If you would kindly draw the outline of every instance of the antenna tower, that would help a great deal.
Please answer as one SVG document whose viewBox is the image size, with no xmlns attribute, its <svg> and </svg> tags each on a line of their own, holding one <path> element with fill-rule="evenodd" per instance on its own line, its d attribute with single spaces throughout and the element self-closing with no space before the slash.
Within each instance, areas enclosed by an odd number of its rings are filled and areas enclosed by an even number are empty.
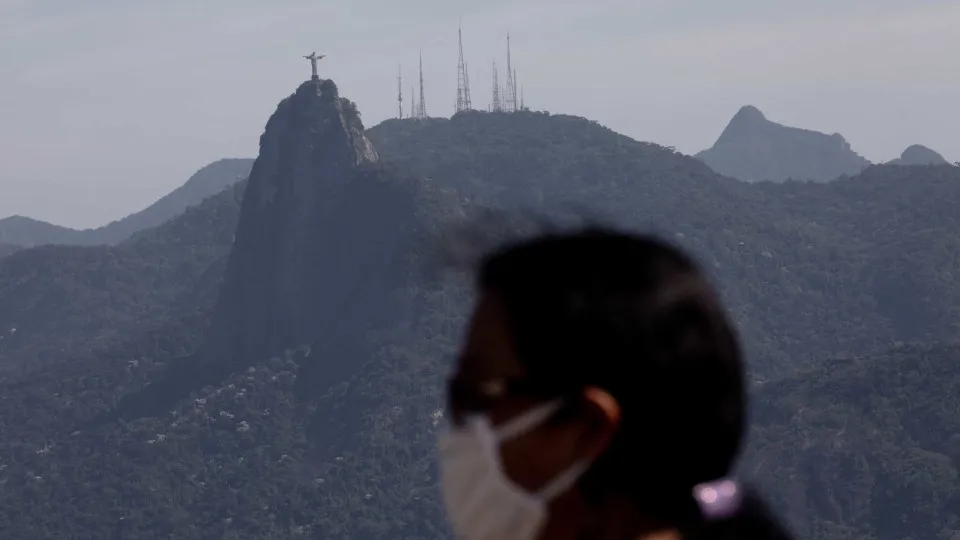
<svg viewBox="0 0 960 540">
<path fill-rule="evenodd" d="M 470 99 L 469 89 L 468 66 L 465 61 L 464 66 L 464 77 L 466 94 L 467 108 L 472 110 L 472 105 Z"/>
<path fill-rule="evenodd" d="M 398 90 L 397 100 L 398 106 L 398 118 L 403 120 L 403 107 L 402 84 L 402 79 L 401 68 L 398 64 L 398 74 L 397 78 Z"/>
<path fill-rule="evenodd" d="M 496 63 L 494 60 L 493 65 L 493 79 L 492 112 L 502 112 L 503 110 L 501 99 L 502 97 L 501 87 L 498 81 L 498 73 Z"/>
<path fill-rule="evenodd" d="M 419 69 L 420 67 L 419 80 L 419 104 L 417 110 L 417 118 L 422 120 L 427 117 L 425 102 L 424 89 L 423 77 L 422 60 L 422 52 L 420 55 L 420 62 Z"/>
<path fill-rule="evenodd" d="M 506 91 L 503 100 L 503 107 L 506 112 L 515 112 L 517 109 L 517 97 L 514 71 L 512 67 L 510 44 L 510 37 L 508 32 L 507 37 L 507 72 Z"/>
<path fill-rule="evenodd" d="M 462 41 L 462 28 L 458 27 L 458 45 L 459 49 L 458 70 L 457 97 L 455 111 L 460 112 L 466 110 L 472 109 L 466 63 L 464 59 Z"/>
<path fill-rule="evenodd" d="M 415 99 L 416 94 L 415 89 L 413 85 L 411 85 L 410 96 L 410 112 L 408 118 L 417 118 Z"/>
</svg>

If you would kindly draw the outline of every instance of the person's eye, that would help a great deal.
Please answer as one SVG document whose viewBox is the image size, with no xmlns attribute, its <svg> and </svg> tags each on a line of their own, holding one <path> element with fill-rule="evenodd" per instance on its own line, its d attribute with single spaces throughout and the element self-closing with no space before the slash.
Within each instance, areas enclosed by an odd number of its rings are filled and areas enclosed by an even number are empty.
<svg viewBox="0 0 960 540">
<path fill-rule="evenodd" d="M 506 386 L 503 380 L 496 379 L 494 380 L 489 380 L 485 381 L 480 384 L 480 392 L 485 396 L 491 399 L 502 397 L 505 394 Z"/>
</svg>

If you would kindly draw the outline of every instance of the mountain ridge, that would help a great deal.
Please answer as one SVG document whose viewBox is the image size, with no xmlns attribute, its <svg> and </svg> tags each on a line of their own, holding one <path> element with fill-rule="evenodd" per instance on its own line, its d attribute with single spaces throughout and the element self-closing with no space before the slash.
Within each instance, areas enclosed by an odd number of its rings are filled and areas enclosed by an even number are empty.
<svg viewBox="0 0 960 540">
<path fill-rule="evenodd" d="M 0 244 L 9 244 L 24 247 L 55 244 L 66 245 L 115 245 L 129 238 L 138 232 L 159 225 L 180 214 L 190 207 L 234 184 L 247 176 L 254 160 L 247 158 L 222 158 L 199 169 L 184 183 L 145 208 L 120 219 L 96 228 L 78 229 L 57 225 L 25 216 L 16 215 L 0 219 Z"/>
</svg>

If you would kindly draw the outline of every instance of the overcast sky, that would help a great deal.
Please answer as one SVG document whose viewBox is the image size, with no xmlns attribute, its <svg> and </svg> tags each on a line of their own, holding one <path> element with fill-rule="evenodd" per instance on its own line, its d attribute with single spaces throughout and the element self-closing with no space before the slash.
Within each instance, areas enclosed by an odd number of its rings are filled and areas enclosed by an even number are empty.
<svg viewBox="0 0 960 540">
<path fill-rule="evenodd" d="M 927 144 L 952 161 L 960 160 L 960 59 L 960 1 L 954 0 L 457 0 L 162 0 L 0 0 L 0 217 L 17 213 L 75 227 L 98 226 L 144 207 L 183 182 L 200 166 L 222 157 L 255 156 L 262 128 L 279 101 L 309 76 L 309 64 L 301 57 L 315 49 L 330 56 L 321 61 L 322 76 L 334 78 L 343 95 L 357 101 L 367 127 L 396 114 L 396 71 L 402 62 L 408 90 L 422 48 L 428 114 L 449 117 L 455 101 L 457 20 L 461 17 L 474 106 L 488 106 L 492 60 L 504 61 L 505 34 L 511 32 L 514 62 L 528 107 L 585 116 L 635 138 L 674 146 L 689 154 L 710 146 L 738 107 L 753 103 L 774 121 L 846 136 L 856 151 L 873 161 L 892 159 L 911 143 Z"/>
</svg>

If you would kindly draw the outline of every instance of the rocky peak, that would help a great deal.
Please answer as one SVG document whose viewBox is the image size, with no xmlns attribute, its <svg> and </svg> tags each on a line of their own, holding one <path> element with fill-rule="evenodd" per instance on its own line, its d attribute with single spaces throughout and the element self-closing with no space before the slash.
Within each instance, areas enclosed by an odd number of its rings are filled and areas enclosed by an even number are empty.
<svg viewBox="0 0 960 540">
<path fill-rule="evenodd" d="M 890 164 L 901 165 L 941 165 L 948 164 L 947 160 L 940 154 L 929 148 L 918 144 L 914 144 L 906 148 L 902 153 L 900 157 L 891 161 Z"/>
<path fill-rule="evenodd" d="M 321 353 L 345 360 L 363 354 L 347 347 L 367 342 L 362 335 L 377 318 L 390 315 L 387 300 L 397 278 L 400 252 L 406 249 L 411 216 L 416 213 L 409 183 L 394 180 L 378 164 L 378 154 L 366 136 L 355 104 L 340 96 L 332 80 L 307 81 L 277 106 L 260 139 L 260 153 L 251 170 L 234 241 L 209 334 L 200 355 L 200 361 L 220 374 L 242 365 L 242 361 L 260 361 L 285 349 L 321 341 L 327 349 Z"/>
<path fill-rule="evenodd" d="M 719 137 L 718 142 L 723 141 L 735 140 L 767 129 L 771 123 L 757 107 L 750 105 L 744 106 L 735 114 Z"/>
<path fill-rule="evenodd" d="M 332 80 L 312 80 L 302 83 L 295 92 L 281 102 L 275 112 L 268 121 L 260 141 L 260 161 L 264 158 L 270 158 L 281 146 L 290 142 L 279 138 L 283 135 L 296 133 L 304 138 L 303 143 L 311 146 L 306 154 L 314 161 L 323 161 L 331 158 L 351 162 L 356 165 L 366 162 L 376 162 L 379 158 L 371 143 L 366 139 L 362 122 L 355 104 L 339 95 L 338 88 Z"/>
<path fill-rule="evenodd" d="M 830 135 L 810 130 L 782 125 L 769 120 L 757 107 L 748 105 L 741 108 L 733 117 L 713 146 L 695 155 L 716 172 L 746 181 L 782 181 L 790 179 L 826 181 L 844 175 L 857 174 L 869 165 L 868 161 L 852 150 L 849 143 L 838 132 Z"/>
</svg>

